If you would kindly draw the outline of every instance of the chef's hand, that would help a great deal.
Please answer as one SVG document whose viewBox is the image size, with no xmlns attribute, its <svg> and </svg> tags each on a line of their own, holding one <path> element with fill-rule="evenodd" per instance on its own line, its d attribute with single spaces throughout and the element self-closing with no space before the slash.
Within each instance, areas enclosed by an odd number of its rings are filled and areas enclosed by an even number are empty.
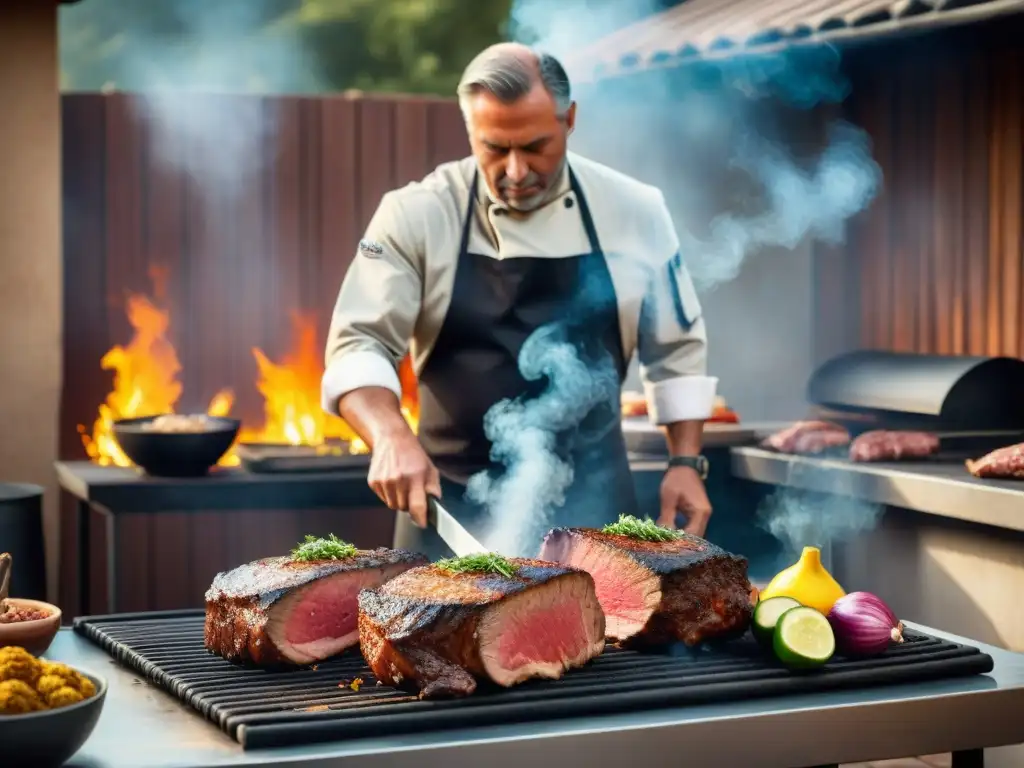
<svg viewBox="0 0 1024 768">
<path fill-rule="evenodd" d="M 712 511 L 703 482 L 695 469 L 688 467 L 670 467 L 665 474 L 660 489 L 660 513 L 658 524 L 667 528 L 675 529 L 677 512 L 687 517 L 686 533 L 703 537 Z"/>
<path fill-rule="evenodd" d="M 368 484 L 390 509 L 398 511 L 407 511 L 416 525 L 423 529 L 427 524 L 427 494 L 441 497 L 440 475 L 414 434 L 410 433 L 380 440 L 374 446 L 368 477 Z"/>
</svg>

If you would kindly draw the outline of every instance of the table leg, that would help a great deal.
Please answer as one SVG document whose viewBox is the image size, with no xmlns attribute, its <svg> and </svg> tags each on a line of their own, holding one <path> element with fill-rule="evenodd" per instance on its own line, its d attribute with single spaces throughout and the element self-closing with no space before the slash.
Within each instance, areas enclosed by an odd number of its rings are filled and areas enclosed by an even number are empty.
<svg viewBox="0 0 1024 768">
<path fill-rule="evenodd" d="M 984 756 L 984 749 L 977 749 L 973 750 L 966 750 L 952 753 L 952 760 L 951 764 L 952 768 L 984 768 L 985 759 Z"/>
<path fill-rule="evenodd" d="M 78 615 L 89 616 L 92 608 L 90 601 L 91 593 L 90 585 L 91 575 L 91 547 L 90 526 L 91 508 L 85 500 L 79 500 L 76 505 L 78 572 Z"/>
<path fill-rule="evenodd" d="M 113 614 L 117 612 L 117 562 L 118 540 L 115 516 L 108 511 L 104 510 L 104 516 L 106 547 L 107 603 L 106 614 Z"/>
</svg>

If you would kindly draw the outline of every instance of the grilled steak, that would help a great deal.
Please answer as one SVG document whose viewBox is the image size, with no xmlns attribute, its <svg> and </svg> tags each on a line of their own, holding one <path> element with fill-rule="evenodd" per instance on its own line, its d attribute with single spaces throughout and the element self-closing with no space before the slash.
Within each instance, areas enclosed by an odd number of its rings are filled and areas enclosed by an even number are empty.
<svg viewBox="0 0 1024 768">
<path fill-rule="evenodd" d="M 846 429 L 839 425 L 818 420 L 799 422 L 770 436 L 762 441 L 762 446 L 782 453 L 793 454 L 812 454 L 824 452 L 830 448 L 847 446 L 850 441 L 850 436 Z"/>
<path fill-rule="evenodd" d="M 378 679 L 387 684 L 419 690 L 422 698 L 470 695 L 482 680 L 508 687 L 530 678 L 559 678 L 569 669 L 582 666 L 604 650 L 605 622 L 591 576 L 581 571 L 528 559 L 509 559 L 518 568 L 512 578 L 490 573 L 450 573 L 434 566 L 413 569 L 379 587 L 362 591 L 359 596 L 359 631 L 362 654 Z"/>
<path fill-rule="evenodd" d="M 422 555 L 384 548 L 370 551 L 360 550 L 351 558 L 305 562 L 279 557 L 255 561 L 217 575 L 206 594 L 205 648 L 230 660 L 264 665 L 313 663 L 341 652 L 358 643 L 357 600 L 360 589 L 375 586 L 411 568 L 428 562 Z"/>
<path fill-rule="evenodd" d="M 1004 447 L 991 452 L 978 460 L 966 462 L 967 469 L 973 475 L 980 478 L 1003 479 L 1024 479 L 1024 442 L 1015 445 Z"/>
<path fill-rule="evenodd" d="M 851 460 L 859 462 L 897 461 L 902 459 L 925 458 L 938 452 L 940 443 L 937 436 L 928 432 L 873 430 L 859 435 L 850 446 L 849 456 Z"/>
<path fill-rule="evenodd" d="M 553 529 L 545 538 L 538 557 L 588 571 L 594 579 L 598 597 L 606 617 L 606 634 L 609 639 L 633 646 L 658 645 L 679 641 L 692 646 L 707 640 L 742 634 L 748 626 L 752 613 L 753 589 L 748 579 L 746 559 L 729 553 L 703 539 L 685 534 L 674 540 L 659 542 L 641 541 L 626 536 L 603 533 L 595 528 Z"/>
</svg>

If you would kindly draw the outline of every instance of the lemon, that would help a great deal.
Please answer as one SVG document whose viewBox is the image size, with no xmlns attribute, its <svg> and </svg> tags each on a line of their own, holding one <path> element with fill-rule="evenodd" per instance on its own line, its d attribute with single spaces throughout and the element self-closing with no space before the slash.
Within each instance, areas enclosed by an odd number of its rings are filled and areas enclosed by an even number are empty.
<svg viewBox="0 0 1024 768">
<path fill-rule="evenodd" d="M 763 601 L 776 597 L 790 597 L 804 606 L 816 609 L 826 616 L 836 601 L 846 593 L 821 563 L 820 550 L 815 547 L 805 547 L 798 562 L 776 575 L 759 597 Z"/>
</svg>

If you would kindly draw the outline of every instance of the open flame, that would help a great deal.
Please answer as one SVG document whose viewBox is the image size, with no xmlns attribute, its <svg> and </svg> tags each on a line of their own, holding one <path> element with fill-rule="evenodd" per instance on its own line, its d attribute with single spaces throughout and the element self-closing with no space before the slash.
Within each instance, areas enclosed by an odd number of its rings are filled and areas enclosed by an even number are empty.
<svg viewBox="0 0 1024 768">
<path fill-rule="evenodd" d="M 129 467 L 133 464 L 120 448 L 113 433 L 113 425 L 116 420 L 174 413 L 183 388 L 178 378 L 183 367 L 167 335 L 171 314 L 150 297 L 133 293 L 127 297 L 127 316 L 134 333 L 128 344 L 113 346 L 100 361 L 101 369 L 113 371 L 113 385 L 90 430 L 81 425 L 79 429 L 88 457 L 99 464 Z M 342 418 L 325 413 L 320 406 L 320 384 L 323 371 L 322 352 L 313 318 L 296 313 L 293 318 L 293 338 L 290 350 L 280 362 L 274 362 L 259 348 L 252 349 L 258 368 L 257 388 L 264 398 L 264 420 L 261 426 L 242 425 L 237 442 L 315 446 L 334 440 L 347 441 L 351 453 L 364 453 L 368 449 Z M 402 410 L 414 431 L 418 423 L 417 385 L 410 361 L 406 358 L 399 369 L 403 388 Z M 228 416 L 234 404 L 234 392 L 223 388 L 210 401 L 206 412 L 212 416 Z M 236 466 L 239 460 L 232 449 L 218 463 L 223 466 Z M 161 294 L 159 282 L 156 293 Z"/>
</svg>

